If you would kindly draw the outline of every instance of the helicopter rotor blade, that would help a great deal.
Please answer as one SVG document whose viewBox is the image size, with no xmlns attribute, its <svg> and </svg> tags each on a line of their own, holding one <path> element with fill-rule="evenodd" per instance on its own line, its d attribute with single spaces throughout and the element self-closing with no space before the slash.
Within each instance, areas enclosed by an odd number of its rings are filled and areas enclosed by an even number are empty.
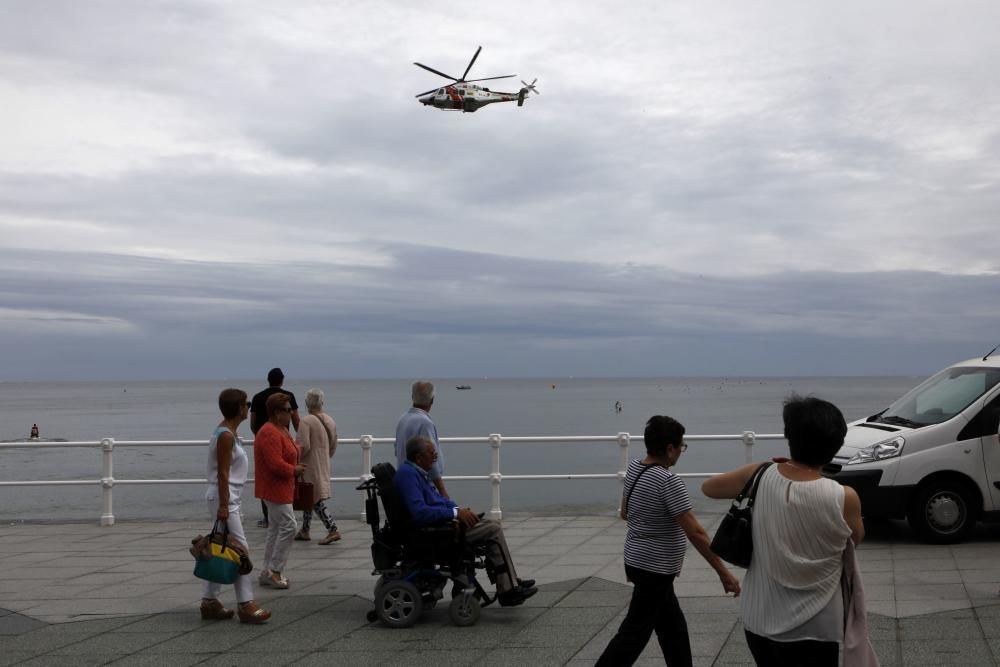
<svg viewBox="0 0 1000 667">
<path fill-rule="evenodd" d="M 533 93 L 539 95 L 540 93 L 535 86 L 535 84 L 538 81 L 537 77 L 529 84 L 523 80 L 521 80 L 525 90 Z"/>
<path fill-rule="evenodd" d="M 465 81 L 465 78 L 468 74 L 482 49 L 482 46 L 479 46 L 476 51 L 465 71 L 461 80 L 461 81 Z"/>
<path fill-rule="evenodd" d="M 423 97 L 438 90 L 438 88 L 433 88 L 435 89 L 432 89 L 416 95 L 414 96 L 417 98 Z"/>
<path fill-rule="evenodd" d="M 419 67 L 443 77 L 451 80 L 457 82 L 461 81 L 454 77 L 422 64 L 418 62 L 414 62 L 413 64 Z"/>
<path fill-rule="evenodd" d="M 475 82 L 492 80 L 508 78 L 512 78 L 518 76 L 516 74 L 508 75 L 490 77 L 477 79 L 459 82 L 462 83 L 470 83 Z"/>
</svg>

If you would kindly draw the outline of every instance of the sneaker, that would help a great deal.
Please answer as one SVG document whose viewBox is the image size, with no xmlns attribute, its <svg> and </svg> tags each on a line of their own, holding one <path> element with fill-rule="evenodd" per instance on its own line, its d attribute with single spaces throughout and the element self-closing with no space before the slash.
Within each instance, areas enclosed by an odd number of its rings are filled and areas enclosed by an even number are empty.
<svg viewBox="0 0 1000 667">
<path fill-rule="evenodd" d="M 265 569 L 261 573 L 258 579 L 259 585 L 266 587 L 270 587 L 272 583 L 271 574 L 270 570 Z"/>
<path fill-rule="evenodd" d="M 318 542 L 318 544 L 323 545 L 328 545 L 334 542 L 341 540 L 342 538 L 341 534 L 335 529 L 328 532 L 327 536 Z"/>
<path fill-rule="evenodd" d="M 265 609 L 259 608 L 253 600 L 249 602 L 238 606 L 238 612 L 240 623 L 253 624 L 264 624 L 271 616 L 271 612 Z"/>
<path fill-rule="evenodd" d="M 497 594 L 497 598 L 501 606 L 516 606 L 521 604 L 526 600 L 531 597 L 537 592 L 537 588 L 533 587 L 528 587 L 518 586 L 508 591 Z"/>
<path fill-rule="evenodd" d="M 536 581 L 533 579 L 524 579 L 518 578 L 518 585 L 523 588 L 531 588 L 535 586 Z"/>
<path fill-rule="evenodd" d="M 203 599 L 200 607 L 201 617 L 204 620 L 229 620 L 235 615 L 235 611 L 231 609 L 226 609 L 220 601 L 216 599 L 210 600 Z"/>
<path fill-rule="evenodd" d="M 294 537 L 294 541 L 311 541 L 310 535 L 308 531 L 304 529 L 300 529 Z"/>
<path fill-rule="evenodd" d="M 260 528 L 267 528 L 269 524 L 267 520 L 262 519 L 257 521 L 256 525 Z"/>
</svg>

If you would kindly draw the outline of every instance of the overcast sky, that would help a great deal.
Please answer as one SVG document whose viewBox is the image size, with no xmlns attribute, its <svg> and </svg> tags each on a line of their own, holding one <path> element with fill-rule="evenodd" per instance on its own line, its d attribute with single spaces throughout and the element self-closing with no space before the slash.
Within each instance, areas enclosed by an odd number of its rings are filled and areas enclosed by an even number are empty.
<svg viewBox="0 0 1000 667">
<path fill-rule="evenodd" d="M 275 364 L 293 377 L 385 377 L 922 374 L 1000 344 L 1000 39 L 1000 4 L 985 2 L 503 2 L 339 2 L 130 2 L 7 0 L 0 21 L 0 380 L 260 378 Z M 539 96 L 466 114 L 422 107 L 413 96 L 443 81 L 412 61 L 459 76 L 480 44 L 473 76 L 519 75 L 487 86 L 510 91 L 537 77 Z"/>
</svg>

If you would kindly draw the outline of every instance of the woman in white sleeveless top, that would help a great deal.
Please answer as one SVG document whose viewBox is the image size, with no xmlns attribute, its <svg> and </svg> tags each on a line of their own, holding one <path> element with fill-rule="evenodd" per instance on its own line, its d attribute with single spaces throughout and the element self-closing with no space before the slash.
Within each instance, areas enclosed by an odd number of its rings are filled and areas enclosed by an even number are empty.
<svg viewBox="0 0 1000 667">
<path fill-rule="evenodd" d="M 247 401 L 247 393 L 239 389 L 232 388 L 221 391 L 218 401 L 223 419 L 216 428 L 209 442 L 207 461 L 207 481 L 206 500 L 209 514 L 217 520 L 226 522 L 230 535 L 248 548 L 242 525 L 240 507 L 241 495 L 248 477 L 249 461 L 242 442 L 237 433 L 238 426 L 247 418 L 250 405 Z M 241 623 L 258 624 L 266 622 L 271 616 L 270 611 L 258 607 L 255 602 L 252 579 L 249 575 L 240 575 L 234 585 L 238 606 L 238 613 Z M 201 608 L 201 617 L 206 620 L 229 620 L 237 613 L 225 607 L 218 599 L 222 588 L 221 584 L 204 581 Z"/>
<path fill-rule="evenodd" d="M 864 537 L 860 499 L 855 491 L 821 475 L 821 470 L 842 446 L 847 428 L 841 411 L 829 402 L 813 397 L 804 398 L 792 395 L 784 404 L 783 417 L 791 459 L 781 459 L 762 474 L 753 512 L 753 557 L 742 586 L 741 613 L 748 645 L 758 665 L 808 665 L 812 667 L 837 666 L 844 629 L 844 605 L 840 584 L 848 538 L 858 545 Z M 703 485 L 702 492 L 710 498 L 735 498 L 760 465 L 755 463 L 709 479 Z"/>
</svg>

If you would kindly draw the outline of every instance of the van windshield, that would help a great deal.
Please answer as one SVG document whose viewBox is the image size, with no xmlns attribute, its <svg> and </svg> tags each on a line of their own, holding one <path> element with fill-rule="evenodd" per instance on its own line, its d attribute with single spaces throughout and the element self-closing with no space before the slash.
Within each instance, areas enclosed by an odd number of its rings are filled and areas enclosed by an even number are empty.
<svg viewBox="0 0 1000 667">
<path fill-rule="evenodd" d="M 872 421 L 915 427 L 919 427 L 943 422 L 955 416 L 1000 382 L 1000 368 L 954 367 L 945 370 L 933 376 L 896 401 Z"/>
</svg>

